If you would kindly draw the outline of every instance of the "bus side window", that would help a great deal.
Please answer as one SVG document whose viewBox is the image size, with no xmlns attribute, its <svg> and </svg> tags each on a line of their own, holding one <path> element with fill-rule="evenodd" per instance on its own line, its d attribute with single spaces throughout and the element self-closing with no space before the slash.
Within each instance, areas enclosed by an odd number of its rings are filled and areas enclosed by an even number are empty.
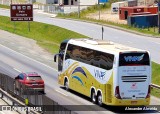
<svg viewBox="0 0 160 114">
<path fill-rule="evenodd" d="M 69 44 L 67 50 L 65 58 L 65 60 L 69 59 L 73 59 L 73 50 L 74 46 L 71 44 Z"/>
<path fill-rule="evenodd" d="M 68 44 L 67 52 L 66 53 L 65 60 L 70 59 L 71 59 L 81 62 L 91 65 L 93 65 L 93 66 L 108 70 L 112 69 L 113 65 L 114 57 L 114 55 L 98 51 L 90 49 L 88 49 L 84 47 L 82 47 L 76 46 L 72 44 Z"/>
<path fill-rule="evenodd" d="M 98 54 L 96 51 L 93 51 L 92 54 L 94 55 L 90 56 L 90 65 L 92 65 L 98 67 L 99 67 Z"/>
<path fill-rule="evenodd" d="M 101 58 L 99 62 L 100 62 L 100 67 L 104 69 L 108 70 L 112 69 L 113 65 L 114 57 L 114 55 L 105 53 L 101 53 Z"/>
</svg>

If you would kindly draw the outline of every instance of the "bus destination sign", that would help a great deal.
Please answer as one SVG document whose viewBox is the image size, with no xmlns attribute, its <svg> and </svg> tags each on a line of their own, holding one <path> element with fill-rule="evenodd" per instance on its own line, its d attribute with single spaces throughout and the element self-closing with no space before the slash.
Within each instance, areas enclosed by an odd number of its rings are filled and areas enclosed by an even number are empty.
<svg viewBox="0 0 160 114">
<path fill-rule="evenodd" d="M 33 5 L 31 4 L 11 4 L 10 9 L 11 14 L 10 12 L 11 20 L 12 21 L 33 21 Z"/>
</svg>

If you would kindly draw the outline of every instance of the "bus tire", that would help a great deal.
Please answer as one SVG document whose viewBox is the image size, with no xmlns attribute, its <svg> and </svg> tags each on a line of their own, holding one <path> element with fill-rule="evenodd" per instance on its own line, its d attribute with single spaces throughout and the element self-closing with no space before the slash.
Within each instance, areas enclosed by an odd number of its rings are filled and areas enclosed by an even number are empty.
<svg viewBox="0 0 160 114">
<path fill-rule="evenodd" d="M 64 84 L 65 90 L 67 90 L 68 92 L 69 88 L 69 84 L 67 79 L 65 78 Z"/>
<path fill-rule="evenodd" d="M 97 104 L 100 106 L 102 106 L 102 97 L 101 93 L 98 93 L 97 98 Z"/>
<path fill-rule="evenodd" d="M 95 104 L 96 104 L 96 94 L 94 90 L 92 90 L 91 97 L 92 102 Z"/>
</svg>

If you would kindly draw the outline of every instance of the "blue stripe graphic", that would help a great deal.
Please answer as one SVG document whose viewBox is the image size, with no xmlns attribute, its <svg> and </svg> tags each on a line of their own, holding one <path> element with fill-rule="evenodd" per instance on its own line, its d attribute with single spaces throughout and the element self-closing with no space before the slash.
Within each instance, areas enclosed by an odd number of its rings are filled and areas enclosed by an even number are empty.
<svg viewBox="0 0 160 114">
<path fill-rule="evenodd" d="M 74 76 L 71 78 L 76 79 L 82 84 L 80 85 L 84 85 L 81 79 L 77 76 Z"/>
</svg>

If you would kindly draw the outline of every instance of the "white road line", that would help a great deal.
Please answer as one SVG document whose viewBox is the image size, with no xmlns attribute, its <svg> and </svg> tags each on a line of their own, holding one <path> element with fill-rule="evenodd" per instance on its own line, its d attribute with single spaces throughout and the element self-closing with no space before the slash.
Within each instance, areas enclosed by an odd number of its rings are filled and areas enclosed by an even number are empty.
<svg viewBox="0 0 160 114">
<path fill-rule="evenodd" d="M 129 43 L 133 43 L 131 41 L 127 41 Z"/>
<path fill-rule="evenodd" d="M 12 68 L 15 70 L 21 73 L 21 71 L 15 68 Z"/>
<path fill-rule="evenodd" d="M 31 58 L 20 53 L 9 48 L 1 44 L 0 45 L 1 46 L 13 52 L 25 57 L 33 61 L 38 63 L 51 69 L 56 71 L 57 73 L 57 70 L 45 64 Z"/>
<path fill-rule="evenodd" d="M 64 93 L 58 90 L 54 90 L 56 91 L 63 95 L 67 96 L 69 96 Z"/>
</svg>

